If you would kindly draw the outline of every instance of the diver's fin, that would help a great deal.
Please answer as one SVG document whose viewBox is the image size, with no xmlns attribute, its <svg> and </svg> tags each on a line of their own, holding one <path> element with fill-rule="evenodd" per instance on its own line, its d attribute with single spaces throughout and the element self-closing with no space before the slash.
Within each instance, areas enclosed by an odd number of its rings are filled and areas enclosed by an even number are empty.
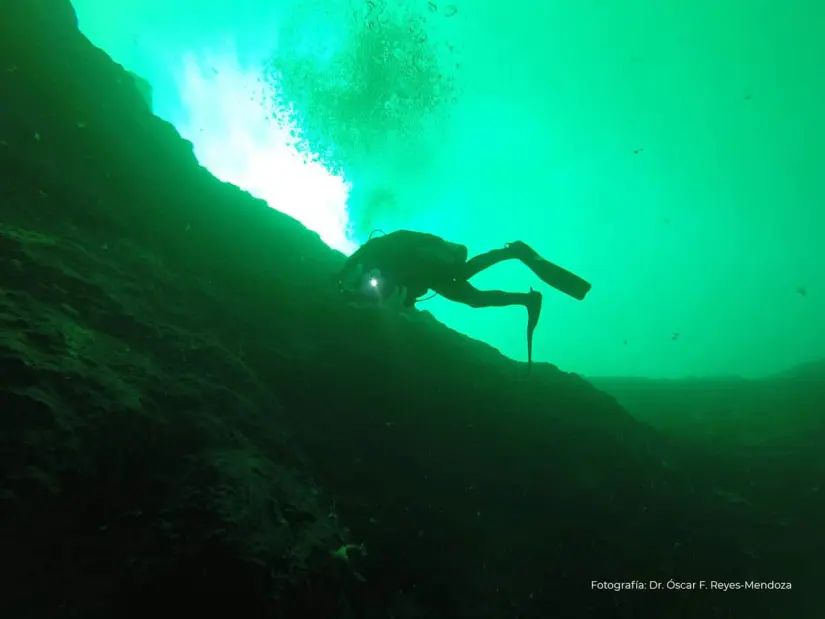
<svg viewBox="0 0 825 619">
<path fill-rule="evenodd" d="M 578 300 L 583 300 L 591 288 L 591 284 L 585 280 L 571 272 L 557 265 L 542 258 L 536 254 L 535 256 L 524 261 L 527 266 L 543 281 L 554 288 Z"/>
<path fill-rule="evenodd" d="M 527 266 L 545 283 L 578 300 L 583 300 L 591 288 L 590 283 L 569 271 L 544 259 L 534 249 L 520 240 L 507 244 L 507 247 L 515 252 L 515 256 Z"/>
<path fill-rule="evenodd" d="M 532 347 L 534 331 L 538 323 L 542 306 L 542 293 L 535 291 L 531 288 L 528 294 L 529 298 L 526 305 L 528 312 L 527 337 L 528 375 L 532 372 Z"/>
</svg>

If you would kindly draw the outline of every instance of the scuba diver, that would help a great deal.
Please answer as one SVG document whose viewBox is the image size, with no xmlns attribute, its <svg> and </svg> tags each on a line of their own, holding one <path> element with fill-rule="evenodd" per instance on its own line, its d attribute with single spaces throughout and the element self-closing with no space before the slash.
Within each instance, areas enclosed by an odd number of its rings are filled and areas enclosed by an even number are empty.
<svg viewBox="0 0 825 619">
<path fill-rule="evenodd" d="M 475 308 L 521 305 L 528 310 L 527 336 L 528 374 L 532 367 L 532 338 L 541 313 L 542 294 L 532 289 L 525 293 L 478 289 L 468 282 L 476 274 L 506 260 L 516 259 L 528 267 L 545 283 L 578 300 L 583 300 L 591 288 L 591 284 L 570 272 L 546 260 L 524 242 L 517 241 L 468 259 L 468 250 L 466 246 L 450 242 L 432 234 L 406 230 L 399 230 L 382 236 L 372 237 L 347 259 L 337 276 L 340 291 L 358 295 L 371 295 L 378 300 L 387 299 L 401 291 L 404 307 L 412 307 L 430 290 L 449 300 Z"/>
</svg>

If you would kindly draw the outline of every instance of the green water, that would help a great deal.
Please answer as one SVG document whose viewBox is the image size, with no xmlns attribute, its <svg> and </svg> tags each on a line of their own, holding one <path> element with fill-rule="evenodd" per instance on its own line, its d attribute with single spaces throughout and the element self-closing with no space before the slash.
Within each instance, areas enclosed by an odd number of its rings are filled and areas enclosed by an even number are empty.
<svg viewBox="0 0 825 619">
<path fill-rule="evenodd" d="M 374 229 L 422 229 L 468 245 L 471 255 L 519 238 L 595 284 L 586 302 L 579 303 L 547 291 L 543 321 L 536 333 L 535 358 L 589 375 L 679 376 L 724 374 L 763 375 L 820 357 L 825 349 L 825 263 L 821 248 L 825 224 L 825 184 L 819 171 L 825 150 L 821 70 L 825 24 L 822 9 L 811 0 L 780 3 L 732 1 L 513 3 L 481 1 L 446 4 L 408 0 L 388 7 L 379 2 L 222 0 L 132 3 L 97 0 L 76 0 L 81 29 L 98 45 L 153 85 L 153 108 L 193 142 L 199 159 L 217 175 L 256 194 L 318 232 L 330 245 L 348 252 Z M 523 316 L 519 308 L 472 310 L 435 298 L 422 306 L 455 328 L 523 360 Z M 508 263 L 474 279 L 478 287 L 523 291 L 537 283 L 526 269 Z M 318 162 L 305 166 L 299 153 L 310 152 Z"/>
</svg>

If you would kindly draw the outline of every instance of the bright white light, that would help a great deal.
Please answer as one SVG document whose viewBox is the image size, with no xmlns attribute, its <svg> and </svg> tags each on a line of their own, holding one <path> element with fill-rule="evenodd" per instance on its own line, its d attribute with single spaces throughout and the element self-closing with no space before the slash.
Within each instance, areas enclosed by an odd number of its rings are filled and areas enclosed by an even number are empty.
<svg viewBox="0 0 825 619">
<path fill-rule="evenodd" d="M 233 184 L 266 201 L 270 206 L 293 217 L 318 234 L 330 246 L 347 254 L 353 252 L 354 244 L 348 237 L 349 222 L 346 206 L 350 186 L 340 177 L 332 174 L 319 163 L 309 162 L 293 147 L 292 127 L 279 125 L 273 117 L 270 94 L 262 80 L 260 68 L 247 68 L 240 66 L 235 49 L 229 49 L 213 55 L 186 55 L 178 81 L 182 104 L 186 112 L 184 122 L 175 124 L 182 135 L 193 143 L 197 159 L 217 177 Z"/>
<path fill-rule="evenodd" d="M 375 278 L 371 278 L 369 283 L 373 288 L 377 288 L 378 286 L 378 280 Z"/>
</svg>

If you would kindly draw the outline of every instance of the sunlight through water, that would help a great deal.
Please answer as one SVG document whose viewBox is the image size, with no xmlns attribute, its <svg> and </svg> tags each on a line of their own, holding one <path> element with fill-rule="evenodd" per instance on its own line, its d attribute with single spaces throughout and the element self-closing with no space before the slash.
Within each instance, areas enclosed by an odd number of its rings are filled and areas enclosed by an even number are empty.
<svg viewBox="0 0 825 619">
<path fill-rule="evenodd" d="M 181 135 L 193 143 L 198 160 L 221 180 L 234 184 L 298 220 L 310 229 L 316 231 L 329 246 L 347 253 L 354 247 L 347 235 L 348 221 L 346 205 L 350 185 L 340 176 L 331 174 L 320 163 L 309 161 L 294 148 L 296 130 L 277 119 L 269 103 L 268 86 L 260 81 L 261 70 L 242 68 L 232 50 L 213 55 L 188 53 L 183 59 L 183 67 L 177 81 L 184 111 L 183 120 L 175 124 Z"/>
</svg>

